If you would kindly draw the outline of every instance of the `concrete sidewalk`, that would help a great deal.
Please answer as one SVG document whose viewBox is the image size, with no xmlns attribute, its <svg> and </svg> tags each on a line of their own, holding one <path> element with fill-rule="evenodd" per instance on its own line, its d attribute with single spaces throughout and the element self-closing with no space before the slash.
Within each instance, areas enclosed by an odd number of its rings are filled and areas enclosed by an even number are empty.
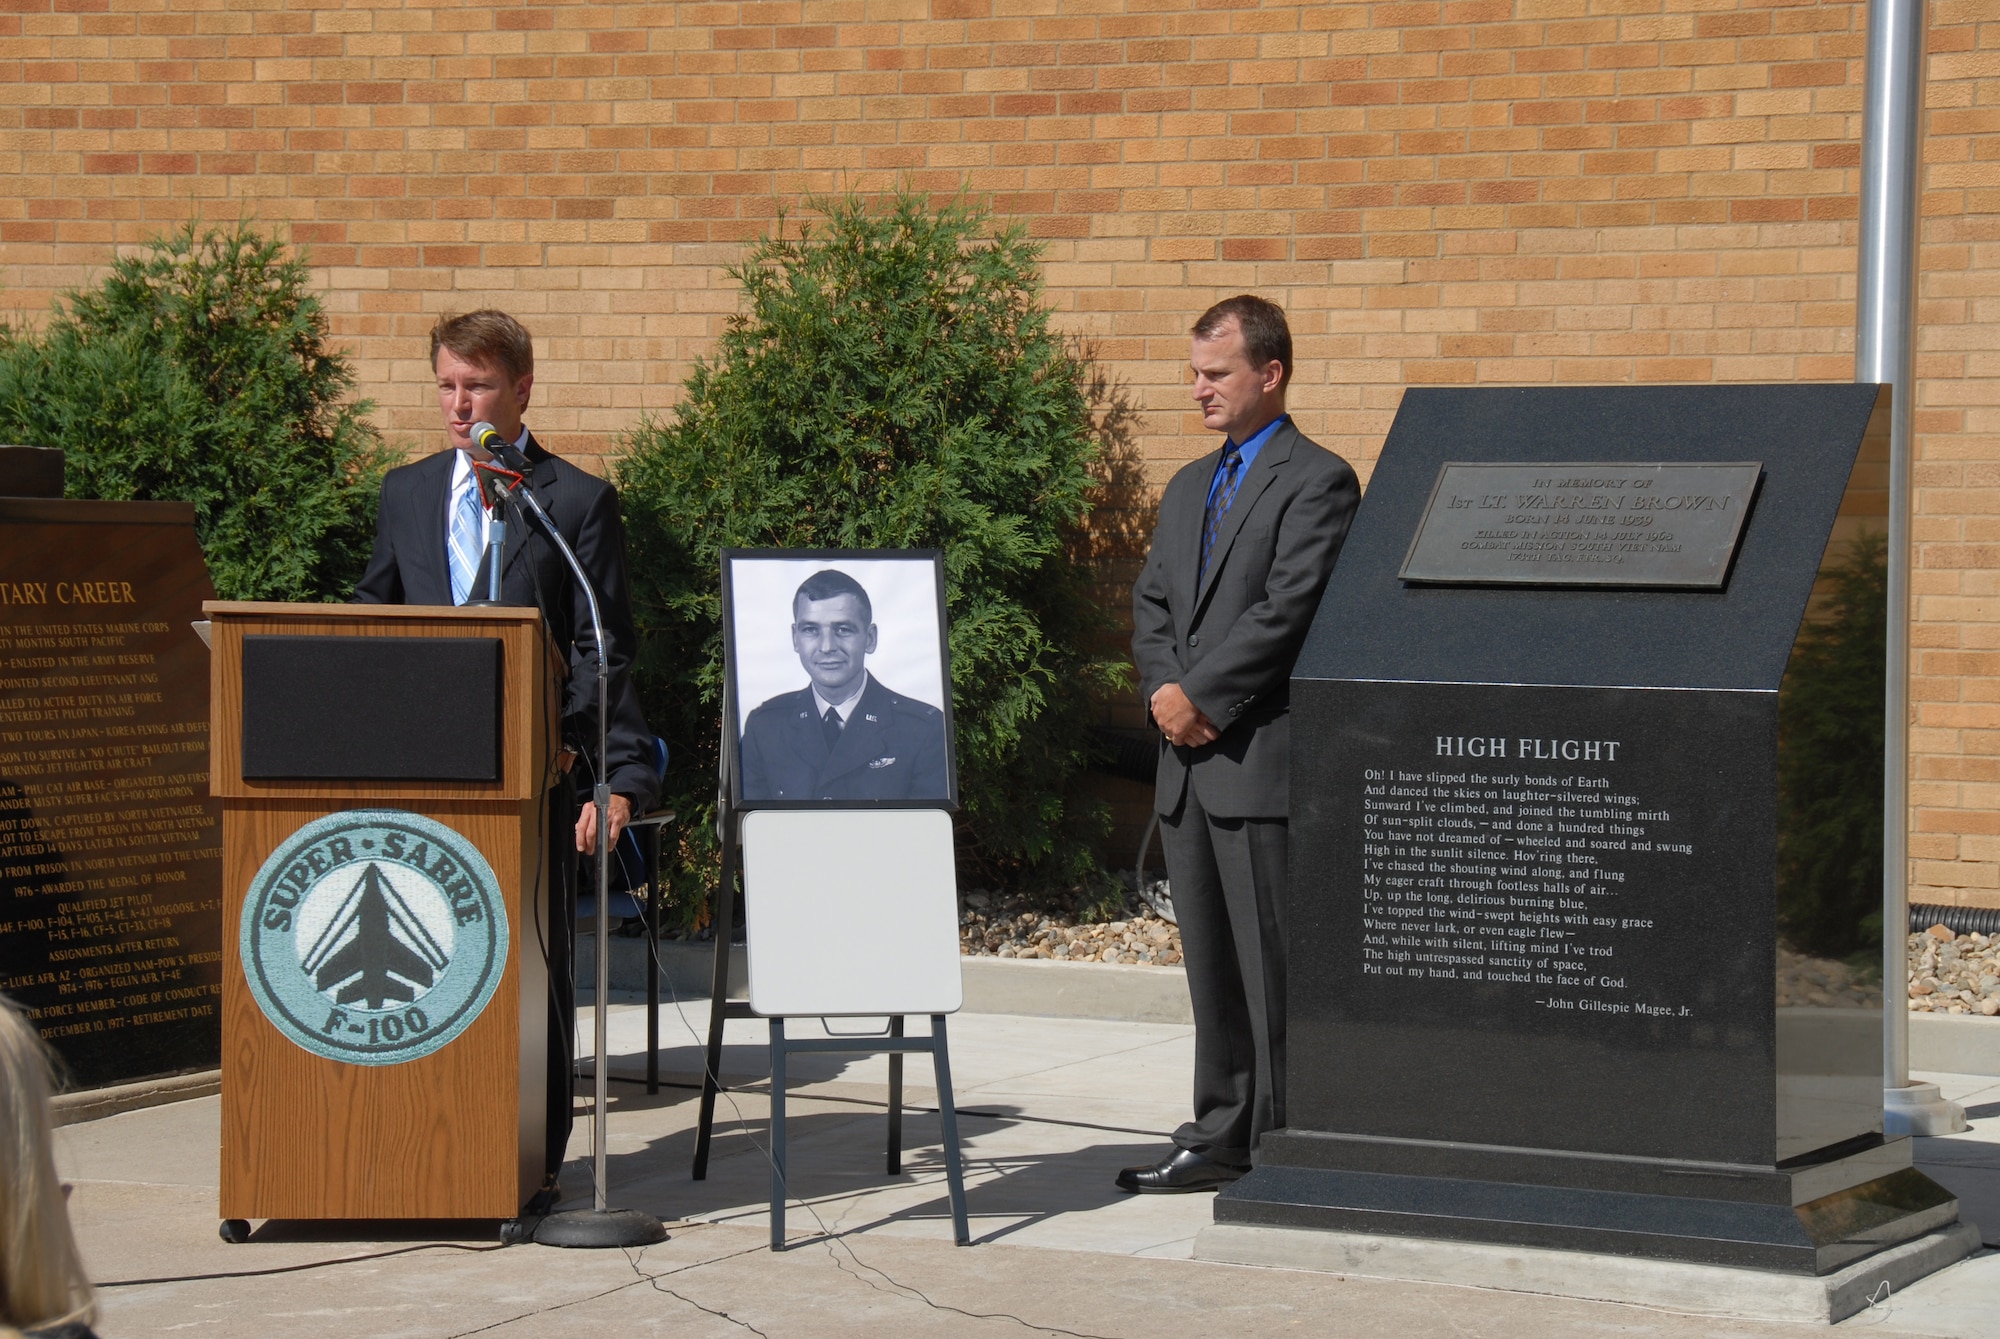
<svg viewBox="0 0 2000 1339">
<path fill-rule="evenodd" d="M 1193 1237 L 1210 1219 L 1211 1196 L 1128 1197 L 1111 1186 L 1118 1167 L 1158 1157 L 1186 1105 L 1193 1037 L 1186 1025 L 963 1014 L 949 1022 L 975 1246 L 952 1248 L 935 1114 L 906 1116 L 904 1173 L 891 1179 L 883 1169 L 886 1059 L 798 1056 L 790 1090 L 790 1250 L 768 1252 L 764 1024 L 731 1022 L 709 1180 L 690 1181 L 704 1005 L 668 1007 L 662 1029 L 664 1078 L 675 1084 L 650 1097 L 631 1078 L 643 1073 L 644 1010 L 614 1005 L 609 1199 L 669 1219 L 670 1242 L 639 1252 L 578 1252 L 494 1245 L 489 1224 L 265 1224 L 245 1246 L 226 1246 L 216 1238 L 217 1099 L 207 1097 L 67 1127 L 57 1132 L 63 1173 L 77 1184 L 71 1211 L 102 1292 L 106 1339 L 183 1332 L 218 1336 L 521 1336 L 581 1333 L 806 1336 L 1050 1333 L 1157 1338 L 1369 1333 L 1501 1336 L 1797 1334 L 1799 1327 L 1723 1320 L 1524 1294 L 1208 1264 L 1188 1258 Z M 1886 1333 L 2000 1339 L 2000 1253 L 1987 1251 L 1846 1322 Z M 1925 1143 L 1919 1160 L 1967 1200 L 1965 1217 L 2000 1222 L 2000 1078 L 1933 1076 L 1973 1109 L 1973 1133 Z M 905 1101 L 926 1109 L 935 1103 L 927 1060 L 910 1059 Z M 563 1177 L 571 1206 L 589 1204 L 588 1162 L 573 1162 Z M 571 1156 L 587 1159 L 589 1121 L 581 1120 Z"/>
</svg>

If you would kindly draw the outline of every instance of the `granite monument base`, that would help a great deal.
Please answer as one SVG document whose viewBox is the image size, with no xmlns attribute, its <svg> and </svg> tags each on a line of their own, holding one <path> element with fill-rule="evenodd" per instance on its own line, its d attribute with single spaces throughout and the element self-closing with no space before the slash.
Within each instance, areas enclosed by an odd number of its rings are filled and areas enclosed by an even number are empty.
<svg viewBox="0 0 2000 1339">
<path fill-rule="evenodd" d="M 1765 1167 L 1280 1130 L 1265 1138 L 1256 1170 L 1217 1196 L 1215 1222 L 1405 1236 L 1586 1252 L 1820 1276 L 1956 1222 L 1957 1200 L 1912 1166 L 1909 1140 L 1868 1137 L 1797 1161 Z"/>
<path fill-rule="evenodd" d="M 1213 1262 L 1320 1271 L 1358 1277 L 1450 1284 L 1628 1304 L 1737 1319 L 1832 1324 L 1980 1250 L 1979 1232 L 1962 1222 L 1890 1248 L 1829 1275 L 1802 1277 L 1709 1265 L 1466 1242 L 1428 1240 L 1218 1223 L 1197 1235 L 1193 1256 Z"/>
</svg>

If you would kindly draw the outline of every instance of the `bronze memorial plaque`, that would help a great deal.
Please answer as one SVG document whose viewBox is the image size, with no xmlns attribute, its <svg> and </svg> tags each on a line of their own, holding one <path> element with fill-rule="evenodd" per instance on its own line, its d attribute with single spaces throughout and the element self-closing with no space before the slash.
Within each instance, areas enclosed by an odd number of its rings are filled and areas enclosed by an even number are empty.
<svg viewBox="0 0 2000 1339">
<path fill-rule="evenodd" d="M 192 505 L 0 498 L 0 989 L 27 1009 L 39 1032 L 61 1055 L 76 1088 L 214 1066 L 218 1062 L 221 964 L 220 802 L 210 798 L 208 780 L 209 655 L 191 625 L 213 592 L 194 533 Z"/>
<path fill-rule="evenodd" d="M 1724 585 L 1762 471 L 1760 463 L 1445 463 L 1440 472 L 1399 575 L 1407 582 L 1439 584 L 1513 584 L 1665 587 L 1719 589 Z"/>
</svg>

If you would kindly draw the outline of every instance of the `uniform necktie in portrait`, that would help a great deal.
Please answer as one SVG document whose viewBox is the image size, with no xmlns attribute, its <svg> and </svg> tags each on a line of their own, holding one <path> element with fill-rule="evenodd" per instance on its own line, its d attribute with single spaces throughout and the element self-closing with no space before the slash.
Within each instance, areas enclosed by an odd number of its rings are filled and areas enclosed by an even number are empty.
<svg viewBox="0 0 2000 1339">
<path fill-rule="evenodd" d="M 481 557 L 484 518 L 476 487 L 469 478 L 467 485 L 459 491 L 448 539 L 451 582 L 454 604 L 464 604 L 470 595 Z"/>
<path fill-rule="evenodd" d="M 824 739 L 830 752 L 835 747 L 842 733 L 843 723 L 836 709 L 829 706 L 822 721 Z"/>
<path fill-rule="evenodd" d="M 1231 504 L 1239 482 L 1242 460 L 1240 448 L 1231 442 L 1225 452 L 1222 463 L 1222 476 L 1210 497 L 1204 521 L 1198 580 L 1204 578 L 1212 549 Z"/>
</svg>

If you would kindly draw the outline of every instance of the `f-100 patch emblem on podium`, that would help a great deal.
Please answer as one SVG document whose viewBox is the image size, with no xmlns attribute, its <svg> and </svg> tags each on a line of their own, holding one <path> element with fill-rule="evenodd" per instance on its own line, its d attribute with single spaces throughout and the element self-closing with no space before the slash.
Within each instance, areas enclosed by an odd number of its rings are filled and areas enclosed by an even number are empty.
<svg viewBox="0 0 2000 1339">
<path fill-rule="evenodd" d="M 477 849 L 461 835 L 432 819 L 402 810 L 358 810 L 331 814 L 302 826 L 266 860 L 252 881 L 241 921 L 241 958 L 253 996 L 269 1020 L 295 1044 L 328 1059 L 367 1065 L 397 1064 L 433 1053 L 459 1035 L 487 1006 L 506 966 L 509 928 L 497 878 Z"/>
</svg>

